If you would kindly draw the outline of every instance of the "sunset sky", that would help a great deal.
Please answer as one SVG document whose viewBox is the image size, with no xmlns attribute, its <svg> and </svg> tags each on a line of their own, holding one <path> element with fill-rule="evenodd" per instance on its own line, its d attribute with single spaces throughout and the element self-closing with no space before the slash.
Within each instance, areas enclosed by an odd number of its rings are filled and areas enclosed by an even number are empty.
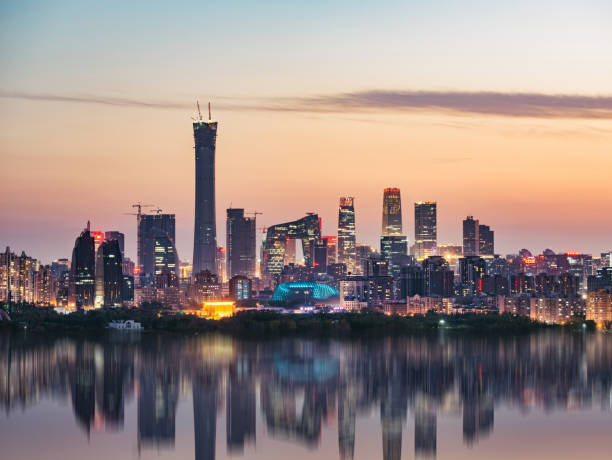
<svg viewBox="0 0 612 460">
<path fill-rule="evenodd" d="M 47 262 L 71 254 L 75 238 L 90 218 L 93 229 L 125 231 L 128 256 L 136 258 L 136 223 L 131 204 L 142 200 L 177 215 L 177 249 L 182 260 L 192 259 L 194 190 L 193 116 L 196 100 L 213 103 L 213 118 L 220 120 L 217 148 L 217 228 L 219 244 L 225 245 L 225 209 L 231 205 L 261 212 L 257 225 L 270 225 L 302 217 L 305 212 L 319 212 L 325 234 L 336 234 L 338 196 L 356 196 L 357 241 L 379 246 L 383 188 L 401 188 L 406 235 L 414 243 L 413 202 L 423 200 L 438 201 L 439 243 L 461 243 L 461 219 L 471 214 L 495 230 L 496 252 L 506 255 L 522 248 L 585 251 L 597 255 L 612 248 L 612 3 L 608 0 L 562 1 L 534 0 L 344 1 L 150 2 L 30 1 L 0 2 L 0 244 Z"/>
</svg>

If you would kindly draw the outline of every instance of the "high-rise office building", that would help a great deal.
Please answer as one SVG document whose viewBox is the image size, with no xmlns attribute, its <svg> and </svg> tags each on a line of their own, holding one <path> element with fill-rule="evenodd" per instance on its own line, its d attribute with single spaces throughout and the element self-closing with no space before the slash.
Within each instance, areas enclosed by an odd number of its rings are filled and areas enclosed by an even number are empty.
<svg viewBox="0 0 612 460">
<path fill-rule="evenodd" d="M 400 236 L 402 233 L 402 224 L 401 203 L 400 188 L 387 188 L 384 190 L 383 201 L 382 228 L 382 236 Z"/>
<path fill-rule="evenodd" d="M 216 272 L 218 276 L 220 282 L 223 283 L 227 281 L 227 252 L 225 248 L 221 246 L 218 246 L 216 256 L 216 265 L 217 269 Z"/>
<path fill-rule="evenodd" d="M 282 271 L 285 258 L 286 241 L 289 239 L 301 239 L 305 265 L 312 268 L 314 261 L 314 242 L 321 239 L 320 232 L 319 218 L 317 214 L 310 214 L 298 220 L 281 224 L 277 224 L 267 228 L 265 240 L 263 246 L 263 274 L 270 276 L 279 275 Z"/>
<path fill-rule="evenodd" d="M 121 254 L 123 260 L 125 257 L 124 248 L 125 250 L 125 236 L 122 232 L 116 231 L 106 231 L 104 235 L 104 240 L 109 241 L 116 240 L 118 243 Z"/>
<path fill-rule="evenodd" d="M 414 256 L 420 261 L 434 254 L 437 243 L 437 206 L 436 202 L 417 202 L 415 205 L 415 233 Z"/>
<path fill-rule="evenodd" d="M 355 220 L 354 197 L 341 197 L 339 205 L 338 232 L 337 262 L 345 264 L 349 273 L 356 273 L 356 245 Z"/>
<path fill-rule="evenodd" d="M 122 288 L 124 282 L 122 268 L 122 260 L 120 248 L 118 240 L 111 240 L 102 242 L 97 252 L 95 272 L 96 290 L 96 296 L 95 301 L 96 307 L 109 306 L 120 306 L 122 302 Z"/>
<path fill-rule="evenodd" d="M 407 240 L 405 236 L 397 235 L 389 236 L 381 236 L 380 248 L 381 254 L 384 258 L 388 260 L 391 273 L 394 279 L 398 279 L 400 274 L 400 268 L 406 261 L 408 249 Z"/>
<path fill-rule="evenodd" d="M 327 243 L 327 255 L 328 265 L 336 263 L 337 259 L 337 236 L 324 236 L 322 237 Z"/>
<path fill-rule="evenodd" d="M 315 241 L 313 251 L 314 271 L 318 273 L 326 273 L 328 264 L 328 250 L 327 241 L 323 238 Z"/>
<path fill-rule="evenodd" d="M 70 275 L 69 296 L 69 306 L 73 305 L 78 308 L 90 308 L 94 306 L 95 294 L 95 246 L 94 239 L 90 233 L 90 224 L 88 221 L 87 226 L 76 240 L 72 255 L 72 259 Z"/>
<path fill-rule="evenodd" d="M 365 274 L 366 270 L 367 259 L 376 253 L 375 249 L 371 246 L 366 244 L 357 244 L 356 249 L 356 274 Z"/>
<path fill-rule="evenodd" d="M 193 264 L 193 273 L 196 274 L 203 270 L 208 270 L 213 273 L 217 273 L 216 260 L 217 243 L 216 236 L 215 201 L 215 159 L 217 128 L 217 122 L 212 122 L 210 115 L 210 104 L 209 107 L 209 119 L 205 122 L 199 112 L 198 119 L 193 124 L 195 147 L 195 218 Z"/>
<path fill-rule="evenodd" d="M 485 257 L 490 257 L 494 256 L 494 231 L 490 229 L 489 225 L 485 225 L 479 224 L 479 255 Z"/>
<path fill-rule="evenodd" d="M 168 214 L 157 213 L 155 214 L 141 214 L 138 226 L 138 272 L 140 279 L 139 286 L 151 286 L 154 282 L 156 259 L 156 255 L 155 251 L 156 247 L 156 239 L 161 238 L 167 238 L 168 242 L 175 248 L 175 214 Z"/>
<path fill-rule="evenodd" d="M 255 217 L 244 217 L 244 209 L 235 209 L 229 208 L 227 212 L 226 229 L 227 253 L 226 257 L 227 261 L 227 275 L 230 279 L 238 275 L 244 276 L 248 278 L 253 278 L 256 273 L 256 221 Z"/>
<path fill-rule="evenodd" d="M 473 216 L 468 216 L 463 222 L 463 253 L 464 257 L 475 256 L 479 256 L 480 240 L 479 232 L 480 228 L 479 221 L 474 219 Z"/>
<path fill-rule="evenodd" d="M 482 281 L 486 273 L 486 261 L 480 257 L 476 256 L 465 256 L 459 260 L 460 264 L 460 273 L 462 289 L 462 296 L 470 296 L 475 295 L 482 291 L 483 289 Z"/>
<path fill-rule="evenodd" d="M 454 273 L 450 268 L 448 263 L 442 256 L 429 256 L 423 263 L 424 289 L 426 297 L 450 297 L 454 295 Z"/>
<path fill-rule="evenodd" d="M 178 277 L 179 272 L 178 267 L 178 258 L 174 244 L 168 236 L 159 236 L 154 239 L 154 275 L 160 275 L 162 272 L 167 271 L 171 272 Z"/>
</svg>

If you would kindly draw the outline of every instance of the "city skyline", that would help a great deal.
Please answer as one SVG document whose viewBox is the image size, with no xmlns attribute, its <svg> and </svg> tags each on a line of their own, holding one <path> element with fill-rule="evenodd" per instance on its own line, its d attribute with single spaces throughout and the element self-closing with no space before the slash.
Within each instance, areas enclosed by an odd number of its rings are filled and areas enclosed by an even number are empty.
<svg viewBox="0 0 612 460">
<path fill-rule="evenodd" d="M 438 243 L 461 244 L 461 219 L 473 214 L 496 230 L 496 253 L 511 253 L 525 247 L 536 253 L 548 248 L 559 252 L 571 250 L 595 254 L 608 249 L 612 217 L 609 208 L 612 131 L 611 61 L 606 44 L 612 42 L 608 19 L 612 8 L 608 2 L 502 2 L 494 6 L 473 2 L 446 1 L 443 8 L 392 1 L 375 5 L 318 4 L 317 8 L 270 3 L 227 10 L 219 5 L 206 10 L 196 2 L 187 13 L 154 4 L 147 12 L 123 6 L 121 19 L 112 14 L 110 6 L 91 5 L 85 10 L 72 1 L 26 8 L 19 4 L 3 5 L 0 58 L 0 159 L 7 174 L 0 197 L 0 241 L 45 261 L 69 256 L 74 238 L 89 218 L 98 229 L 118 230 L 126 234 L 126 254 L 136 260 L 135 221 L 124 215 L 135 201 L 153 203 L 176 216 L 177 249 L 181 260 L 191 260 L 194 222 L 193 144 L 190 119 L 197 99 L 212 102 L 216 117 L 222 124 L 217 144 L 216 216 L 218 243 L 225 246 L 223 224 L 227 207 L 263 212 L 257 223 L 267 226 L 296 219 L 311 211 L 322 217 L 324 234 L 335 234 L 338 196 L 355 196 L 357 242 L 377 247 L 380 235 L 380 190 L 392 186 L 403 190 L 403 228 L 414 228 L 410 204 L 425 200 L 438 202 Z M 195 43 L 205 34 L 208 45 L 195 60 L 187 43 Z M 115 30 L 99 42 L 90 31 Z M 36 131 L 31 130 L 33 113 L 38 121 Z M 165 23 L 163 32 L 148 24 Z M 415 236 L 407 232 L 409 245 Z"/>
</svg>

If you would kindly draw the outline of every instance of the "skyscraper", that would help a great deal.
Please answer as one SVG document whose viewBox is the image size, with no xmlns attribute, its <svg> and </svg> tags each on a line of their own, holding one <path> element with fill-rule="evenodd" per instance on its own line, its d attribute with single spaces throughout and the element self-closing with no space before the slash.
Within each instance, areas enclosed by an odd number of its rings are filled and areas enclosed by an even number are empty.
<svg viewBox="0 0 612 460">
<path fill-rule="evenodd" d="M 322 237 L 327 243 L 327 253 L 328 265 L 336 263 L 337 259 L 337 236 L 324 236 Z"/>
<path fill-rule="evenodd" d="M 159 275 L 166 271 L 168 271 L 178 276 L 179 273 L 178 268 L 178 259 L 175 247 L 173 243 L 168 236 L 157 236 L 154 240 L 154 275 Z"/>
<path fill-rule="evenodd" d="M 394 278 L 395 279 L 399 278 L 401 265 L 405 263 L 408 250 L 407 240 L 405 236 L 397 235 L 392 236 L 381 236 L 380 248 L 381 254 L 389 263 L 389 267 Z"/>
<path fill-rule="evenodd" d="M 154 280 L 156 261 L 156 239 L 161 238 L 167 238 L 168 242 L 175 248 L 175 214 L 142 214 L 139 221 L 138 228 L 138 259 L 140 282 L 140 286 L 149 286 L 153 284 Z M 176 259 L 174 263 L 178 266 Z"/>
<path fill-rule="evenodd" d="M 96 306 L 119 306 L 122 302 L 122 287 L 123 283 L 122 262 L 121 252 L 118 240 L 111 240 L 102 242 L 97 252 L 95 272 L 96 270 Z"/>
<path fill-rule="evenodd" d="M 216 237 L 215 202 L 215 158 L 217 127 L 217 123 L 211 120 L 209 103 L 209 120 L 204 122 L 198 106 L 198 119 L 193 124 L 195 147 L 195 215 L 194 238 L 193 273 L 196 274 L 203 270 L 208 270 L 213 273 L 217 273 L 216 260 L 217 243 Z"/>
<path fill-rule="evenodd" d="M 486 261 L 478 256 L 467 256 L 460 259 L 460 273 L 462 289 L 462 294 L 465 296 L 475 295 L 483 290 L 482 281 L 486 272 Z"/>
<path fill-rule="evenodd" d="M 237 275 L 254 278 L 256 270 L 256 221 L 255 217 L 250 218 L 244 216 L 244 209 L 233 209 L 227 209 L 226 231 L 227 251 L 227 275 L 230 279 Z"/>
<path fill-rule="evenodd" d="M 347 267 L 347 271 L 354 274 L 356 270 L 356 246 L 355 223 L 354 197 L 341 197 L 339 205 L 338 234 L 337 263 L 344 263 Z"/>
<path fill-rule="evenodd" d="M 430 297 L 451 297 L 454 293 L 454 272 L 450 269 L 447 261 L 442 256 L 430 256 L 423 262 L 424 282 L 424 286 L 425 296 Z"/>
<path fill-rule="evenodd" d="M 480 227 L 479 225 L 479 221 L 474 219 L 473 216 L 468 216 L 463 222 L 463 253 L 464 257 L 471 256 L 479 256 L 480 240 L 479 231 Z"/>
<path fill-rule="evenodd" d="M 125 258 L 124 250 L 125 240 L 125 236 L 122 232 L 116 231 L 106 231 L 104 235 L 104 239 L 107 241 L 111 241 L 114 240 L 118 241 L 119 247 L 121 254 L 122 258 Z"/>
<path fill-rule="evenodd" d="M 494 231 L 490 229 L 489 225 L 484 225 L 480 224 L 479 227 L 479 255 L 486 257 L 492 257 L 494 254 Z"/>
<path fill-rule="evenodd" d="M 415 205 L 415 238 L 414 255 L 418 260 L 422 260 L 434 254 L 437 243 L 437 206 L 436 202 L 417 202 Z"/>
<path fill-rule="evenodd" d="M 95 248 L 94 239 L 90 233 L 90 224 L 88 221 L 87 226 L 76 240 L 72 255 L 72 260 L 70 273 L 69 296 L 69 303 L 79 308 L 81 307 L 88 308 L 94 306 L 95 292 Z"/>
<path fill-rule="evenodd" d="M 401 197 L 399 188 L 387 188 L 384 190 L 383 201 L 382 228 L 382 236 L 400 236 L 402 232 Z"/>
<path fill-rule="evenodd" d="M 306 267 L 312 267 L 314 262 L 314 243 L 321 238 L 320 231 L 319 218 L 317 214 L 308 214 L 307 216 L 295 221 L 274 225 L 268 228 L 266 232 L 266 238 L 263 245 L 263 274 L 269 276 L 279 275 L 282 271 L 285 258 L 286 241 L 289 239 L 301 239 L 304 258 Z"/>
</svg>

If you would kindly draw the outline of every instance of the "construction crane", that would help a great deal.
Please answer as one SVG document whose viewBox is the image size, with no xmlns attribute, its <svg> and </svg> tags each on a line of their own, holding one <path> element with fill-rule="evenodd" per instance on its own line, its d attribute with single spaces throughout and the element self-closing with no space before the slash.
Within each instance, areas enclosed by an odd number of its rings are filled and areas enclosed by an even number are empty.
<svg viewBox="0 0 612 460">
<path fill-rule="evenodd" d="M 137 203 L 132 205 L 132 208 L 137 208 L 137 214 L 135 214 L 139 219 L 140 221 L 140 217 L 142 214 L 142 208 L 153 207 L 155 207 L 155 205 L 151 204 L 143 204 L 140 202 Z"/>
<path fill-rule="evenodd" d="M 257 215 L 261 215 L 264 213 L 262 212 L 255 211 L 247 213 L 247 215 L 252 215 L 256 220 L 257 216 Z"/>
</svg>

